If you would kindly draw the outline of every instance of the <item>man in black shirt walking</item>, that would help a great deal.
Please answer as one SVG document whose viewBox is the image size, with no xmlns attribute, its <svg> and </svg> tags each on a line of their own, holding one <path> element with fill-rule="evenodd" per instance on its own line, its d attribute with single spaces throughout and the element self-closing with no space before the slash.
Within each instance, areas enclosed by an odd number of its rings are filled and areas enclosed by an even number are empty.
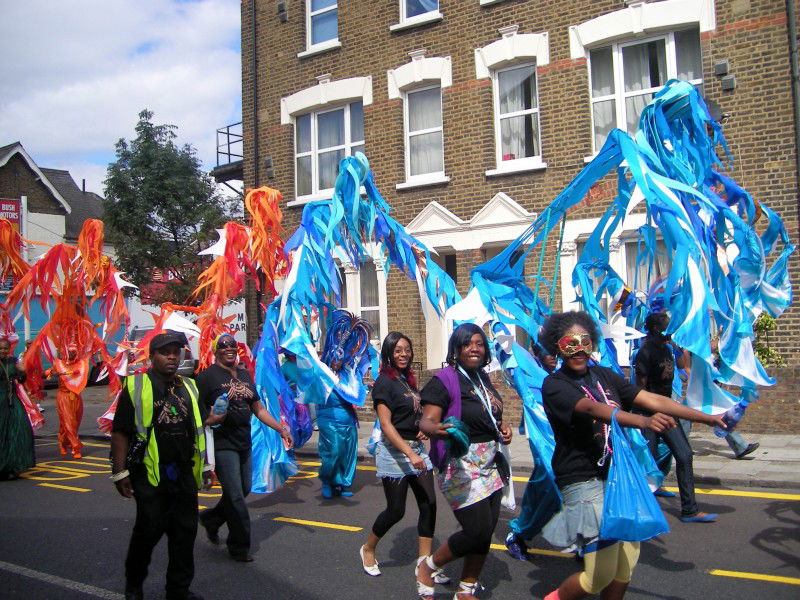
<svg viewBox="0 0 800 600">
<path fill-rule="evenodd" d="M 193 380 L 176 375 L 181 350 L 187 342 L 184 334 L 168 330 L 152 338 L 149 346 L 151 367 L 146 374 L 129 376 L 120 395 L 112 433 L 112 480 L 123 497 L 135 499 L 137 512 L 125 566 L 126 585 L 125 600 L 140 600 L 143 596 L 142 585 L 147 574 L 153 548 L 165 533 L 169 539 L 166 579 L 166 600 L 195 600 L 201 597 L 188 590 L 194 575 L 193 550 L 198 524 L 197 492 L 200 487 L 210 488 L 211 472 L 206 460 L 204 427 L 205 409 L 199 404 L 197 388 Z"/>
<path fill-rule="evenodd" d="M 671 398 L 675 363 L 673 344 L 668 336 L 664 334 L 670 322 L 669 317 L 665 312 L 648 314 L 645 323 L 647 335 L 635 357 L 636 384 L 647 391 Z M 674 427 L 658 434 L 649 430 L 642 431 L 649 444 L 652 455 L 657 458 L 656 450 L 659 438 L 663 439 L 675 460 L 675 468 L 681 503 L 681 522 L 710 522 L 716 519 L 718 515 L 700 512 L 696 502 L 693 473 L 692 450 L 686 435 L 681 427 Z M 681 352 L 678 367 L 685 368 L 688 362 L 687 352 L 677 349 Z M 662 462 L 670 460 L 668 455 Z M 646 413 L 639 408 L 638 412 Z"/>
</svg>

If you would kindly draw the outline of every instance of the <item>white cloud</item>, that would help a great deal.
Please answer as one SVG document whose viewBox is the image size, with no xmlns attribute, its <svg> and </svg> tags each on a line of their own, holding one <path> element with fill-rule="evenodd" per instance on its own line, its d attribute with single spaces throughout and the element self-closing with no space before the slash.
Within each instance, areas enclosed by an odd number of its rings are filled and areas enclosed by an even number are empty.
<svg viewBox="0 0 800 600">
<path fill-rule="evenodd" d="M 0 50 L 4 59 L 0 63 L 0 145 L 20 140 L 39 166 L 69 169 L 78 183 L 86 177 L 88 190 L 101 193 L 106 164 L 114 159 L 114 145 L 120 137 L 132 138 L 139 111 L 146 107 L 155 113 L 154 122 L 178 125 L 178 142 L 193 144 L 207 170 L 216 165 L 215 129 L 241 119 L 240 2 L 236 0 L 167 1 L 163 0 L 112 1 L 104 0 L 59 1 L 30 0 L 5 4 L 0 22 Z"/>
</svg>

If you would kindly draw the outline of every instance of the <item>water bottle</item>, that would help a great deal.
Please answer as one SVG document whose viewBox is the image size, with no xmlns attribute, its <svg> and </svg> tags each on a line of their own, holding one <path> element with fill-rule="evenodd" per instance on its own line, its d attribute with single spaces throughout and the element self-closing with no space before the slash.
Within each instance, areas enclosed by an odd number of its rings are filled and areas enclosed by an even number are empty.
<svg viewBox="0 0 800 600">
<path fill-rule="evenodd" d="M 722 429 L 717 426 L 715 426 L 713 430 L 717 437 L 724 438 L 735 429 L 745 412 L 746 404 L 740 402 L 727 410 L 724 414 L 722 418 L 728 429 Z"/>
<path fill-rule="evenodd" d="M 216 399 L 212 408 L 213 414 L 217 415 L 221 415 L 227 413 L 228 403 L 228 393 L 224 393 Z M 212 428 L 218 428 L 220 424 L 219 422 L 218 424 L 212 425 Z"/>
</svg>

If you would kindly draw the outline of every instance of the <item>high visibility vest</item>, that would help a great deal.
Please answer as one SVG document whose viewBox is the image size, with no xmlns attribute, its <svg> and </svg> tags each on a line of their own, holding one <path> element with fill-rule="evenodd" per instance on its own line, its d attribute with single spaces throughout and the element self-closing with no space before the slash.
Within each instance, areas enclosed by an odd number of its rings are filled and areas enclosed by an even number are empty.
<svg viewBox="0 0 800 600">
<path fill-rule="evenodd" d="M 145 374 L 132 375 L 126 378 L 125 384 L 134 407 L 137 437 L 141 440 L 146 440 L 153 420 L 153 388 L 149 375 Z M 189 394 L 191 403 L 195 437 L 194 455 L 192 461 L 193 471 L 198 488 L 202 488 L 202 478 L 203 468 L 206 461 L 206 448 L 204 427 L 200 414 L 198 400 L 198 392 L 196 384 L 193 379 L 175 377 L 182 382 Z M 151 485 L 158 486 L 160 481 L 159 450 L 155 435 L 151 435 L 145 450 L 143 462 L 147 470 L 148 480 Z"/>
</svg>

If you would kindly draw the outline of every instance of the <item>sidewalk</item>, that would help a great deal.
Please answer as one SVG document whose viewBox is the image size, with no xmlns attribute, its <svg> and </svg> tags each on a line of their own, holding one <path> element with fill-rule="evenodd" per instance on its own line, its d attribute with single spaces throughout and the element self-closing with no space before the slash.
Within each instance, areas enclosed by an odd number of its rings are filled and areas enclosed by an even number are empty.
<svg viewBox="0 0 800 600">
<path fill-rule="evenodd" d="M 781 488 L 800 490 L 800 435 L 742 433 L 748 443 L 758 442 L 760 446 L 754 453 L 742 460 L 735 460 L 725 440 L 714 436 L 710 428 L 695 426 L 689 439 L 694 451 L 694 470 L 696 483 L 702 486 Z M 107 387 L 88 387 L 84 394 L 85 408 L 80 433 L 82 438 L 107 439 L 97 429 L 96 418 L 103 414 L 107 406 L 105 400 Z M 527 440 L 514 429 L 514 438 L 511 444 L 512 468 L 515 476 L 527 476 L 531 470 L 531 456 Z M 54 436 L 57 429 L 57 418 L 54 404 L 55 390 L 49 390 L 44 403 L 46 423 L 44 427 L 37 432 L 37 436 Z M 373 464 L 374 460 L 366 451 L 365 445 L 371 433 L 373 422 L 361 422 L 359 432 L 359 461 Z M 296 450 L 297 456 L 307 458 L 317 456 L 317 432 L 303 447 Z M 674 468 L 665 482 L 669 485 L 675 485 Z"/>
</svg>

